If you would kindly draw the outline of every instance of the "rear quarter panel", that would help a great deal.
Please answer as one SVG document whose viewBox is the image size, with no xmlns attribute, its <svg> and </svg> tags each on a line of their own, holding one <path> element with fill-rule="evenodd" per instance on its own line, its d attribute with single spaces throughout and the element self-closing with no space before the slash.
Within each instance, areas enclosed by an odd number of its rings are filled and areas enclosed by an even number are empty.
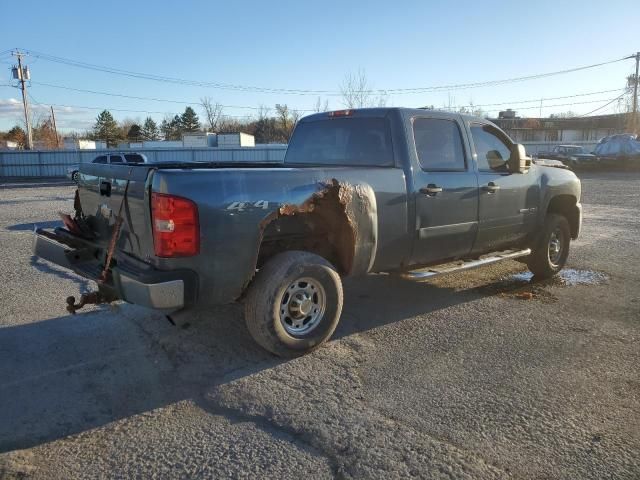
<svg viewBox="0 0 640 480">
<path fill-rule="evenodd" d="M 164 269 L 187 268 L 197 271 L 200 279 L 200 304 L 215 304 L 232 302 L 239 297 L 254 274 L 262 235 L 261 224 L 276 215 L 282 205 L 300 205 L 333 180 L 351 185 L 367 196 L 372 210 L 359 219 L 360 248 L 356 253 L 352 274 L 396 268 L 403 262 L 410 251 L 411 238 L 407 229 L 407 201 L 405 175 L 401 168 L 283 168 L 229 168 L 202 170 L 160 170 L 153 176 L 152 191 L 183 196 L 196 202 L 199 210 L 201 249 L 199 256 L 179 259 L 155 259 L 157 266 Z"/>
</svg>

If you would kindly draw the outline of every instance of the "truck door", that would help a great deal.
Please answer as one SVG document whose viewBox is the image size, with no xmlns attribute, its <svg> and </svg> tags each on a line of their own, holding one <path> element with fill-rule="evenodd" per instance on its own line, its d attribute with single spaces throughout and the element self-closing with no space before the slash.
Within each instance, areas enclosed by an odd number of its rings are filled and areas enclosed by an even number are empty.
<svg viewBox="0 0 640 480">
<path fill-rule="evenodd" d="M 469 125 L 477 162 L 480 191 L 479 204 L 479 225 L 478 234 L 473 250 L 477 252 L 489 251 L 512 246 L 523 240 L 535 227 L 540 191 L 539 186 L 532 173 L 509 173 L 507 165 L 511 152 L 512 143 L 504 133 L 490 124 L 473 123 Z"/>
<path fill-rule="evenodd" d="M 415 199 L 416 221 L 416 235 L 412 256 L 412 264 L 426 264 L 464 256 L 470 252 L 476 235 L 478 222 L 478 183 L 470 153 L 463 139 L 461 123 L 455 119 L 425 117 L 415 117 L 412 122 L 412 129 L 416 158 L 413 174 L 413 194 Z"/>
</svg>

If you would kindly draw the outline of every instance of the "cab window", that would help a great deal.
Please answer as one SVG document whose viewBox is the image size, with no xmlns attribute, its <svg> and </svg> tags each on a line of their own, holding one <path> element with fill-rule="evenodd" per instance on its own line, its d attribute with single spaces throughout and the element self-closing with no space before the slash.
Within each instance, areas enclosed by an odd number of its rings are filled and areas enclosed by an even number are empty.
<svg viewBox="0 0 640 480">
<path fill-rule="evenodd" d="M 416 118 L 413 122 L 413 129 L 416 151 L 421 168 L 426 171 L 464 171 L 466 167 L 461 134 L 458 126 L 455 121 L 446 119 L 424 118 Z"/>
<path fill-rule="evenodd" d="M 508 161 L 511 154 L 510 145 L 505 141 L 497 130 L 487 125 L 473 124 L 471 127 L 471 133 L 477 155 L 478 169 L 481 171 L 489 171 L 508 172 Z"/>
<path fill-rule="evenodd" d="M 92 163 L 97 163 L 106 164 L 107 162 L 107 156 L 99 156 L 94 159 Z"/>
</svg>

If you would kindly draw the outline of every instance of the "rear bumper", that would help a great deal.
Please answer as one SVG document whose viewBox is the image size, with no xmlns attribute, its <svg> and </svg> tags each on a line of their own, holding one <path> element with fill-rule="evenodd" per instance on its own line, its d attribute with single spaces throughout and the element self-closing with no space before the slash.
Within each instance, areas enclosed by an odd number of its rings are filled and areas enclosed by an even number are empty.
<svg viewBox="0 0 640 480">
<path fill-rule="evenodd" d="M 161 271 L 139 261 L 119 259 L 116 264 L 110 271 L 107 281 L 100 283 L 101 287 L 109 290 L 112 295 L 128 302 L 159 310 L 167 314 L 195 304 L 195 293 L 197 289 L 197 275 L 189 270 Z M 99 254 L 100 250 L 95 247 L 69 246 L 67 235 L 61 235 L 57 232 L 44 232 L 40 230 L 34 233 L 33 244 L 33 254 L 94 281 L 98 281 L 103 267 Z"/>
</svg>

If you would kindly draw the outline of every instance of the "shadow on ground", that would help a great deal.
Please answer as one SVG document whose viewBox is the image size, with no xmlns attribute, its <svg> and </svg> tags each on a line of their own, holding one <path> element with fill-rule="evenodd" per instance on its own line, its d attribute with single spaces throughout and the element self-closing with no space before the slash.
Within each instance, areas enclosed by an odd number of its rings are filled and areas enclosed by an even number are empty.
<svg viewBox="0 0 640 480">
<path fill-rule="evenodd" d="M 186 330 L 173 326 L 162 316 L 143 308 L 125 304 L 71 316 L 65 316 L 34 323 L 0 328 L 0 452 L 30 447 L 101 426 L 119 419 L 156 409 L 184 399 L 199 400 L 207 389 L 278 365 L 284 361 L 265 352 L 252 341 L 244 325 L 241 306 L 235 305 L 221 307 L 212 312 L 197 315 Z M 452 288 L 414 282 L 384 275 L 374 275 L 346 282 L 344 317 L 334 338 L 340 338 L 476 299 L 480 295 L 472 290 L 457 291 Z"/>
<path fill-rule="evenodd" d="M 46 229 L 59 227 L 63 227 L 63 223 L 59 220 L 54 220 L 52 221 L 30 222 L 28 223 L 16 224 L 6 227 L 6 230 L 13 231 L 33 231 L 36 229 L 44 228 Z"/>
</svg>

